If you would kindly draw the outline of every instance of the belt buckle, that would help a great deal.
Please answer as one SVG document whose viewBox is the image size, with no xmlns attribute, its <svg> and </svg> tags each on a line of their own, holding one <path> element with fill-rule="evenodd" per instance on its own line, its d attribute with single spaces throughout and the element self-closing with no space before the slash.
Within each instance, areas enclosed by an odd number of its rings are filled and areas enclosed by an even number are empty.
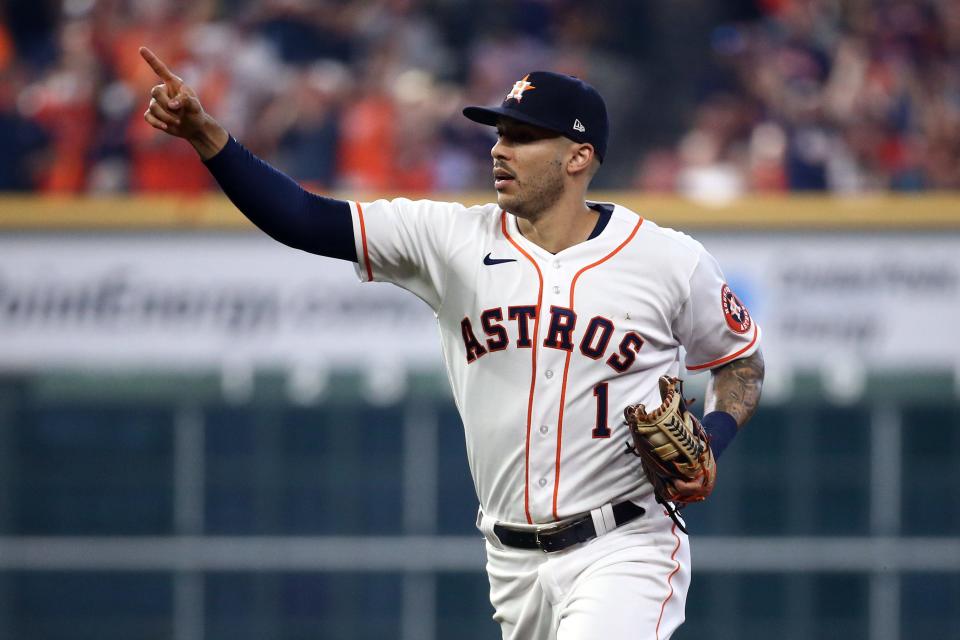
<svg viewBox="0 0 960 640">
<path fill-rule="evenodd" d="M 535 543 L 540 550 L 545 553 L 550 553 L 557 549 L 550 549 L 546 548 L 546 543 L 540 538 L 541 534 L 546 535 L 552 535 L 563 531 L 571 526 L 571 523 L 560 525 L 551 525 L 547 527 L 535 530 L 534 535 Z"/>
<path fill-rule="evenodd" d="M 535 543 L 540 550 L 544 553 L 548 553 L 543 544 L 540 538 L 541 530 L 538 529 L 534 531 L 534 539 Z"/>
</svg>

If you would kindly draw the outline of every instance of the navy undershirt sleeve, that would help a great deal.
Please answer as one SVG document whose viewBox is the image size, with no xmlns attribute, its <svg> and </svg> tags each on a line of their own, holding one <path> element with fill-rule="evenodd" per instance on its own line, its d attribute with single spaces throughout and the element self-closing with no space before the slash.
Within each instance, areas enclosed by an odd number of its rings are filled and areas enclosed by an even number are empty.
<svg viewBox="0 0 960 640">
<path fill-rule="evenodd" d="M 230 136 L 224 148 L 204 163 L 223 191 L 238 209 L 260 229 L 283 244 L 315 254 L 357 262 L 351 212 L 348 202 L 310 193 L 289 177 L 255 156 Z"/>
</svg>

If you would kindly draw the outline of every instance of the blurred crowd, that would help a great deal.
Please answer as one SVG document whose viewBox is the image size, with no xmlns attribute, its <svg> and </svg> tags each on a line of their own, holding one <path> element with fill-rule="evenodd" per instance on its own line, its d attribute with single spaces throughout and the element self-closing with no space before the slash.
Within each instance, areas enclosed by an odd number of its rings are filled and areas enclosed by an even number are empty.
<svg viewBox="0 0 960 640">
<path fill-rule="evenodd" d="M 712 30 L 709 72 L 702 84 L 703 96 L 678 142 L 648 152 L 637 176 L 636 186 L 650 190 L 675 191 L 711 198 L 734 197 L 744 192 L 823 191 L 857 193 L 887 190 L 960 189 L 960 1 L 950 0 L 760 0 L 763 15 L 752 21 L 718 25 Z"/>
<path fill-rule="evenodd" d="M 743 193 L 794 190 L 850 192 L 960 188 L 960 0 L 747 0 L 718 3 L 707 0 L 613 0 L 593 6 L 577 0 L 174 0 L 7 0 L 0 20 L 0 191 L 34 191 L 46 193 L 203 192 L 214 186 L 189 145 L 153 130 L 141 120 L 155 78 L 136 50 L 147 44 L 198 92 L 205 107 L 250 149 L 313 189 L 419 192 L 489 189 L 491 133 L 459 116 L 463 104 L 498 104 L 514 81 L 531 69 L 548 68 L 587 78 L 607 96 L 613 134 L 612 148 L 598 182 L 602 188 L 633 188 L 706 197 L 734 197 Z"/>
</svg>

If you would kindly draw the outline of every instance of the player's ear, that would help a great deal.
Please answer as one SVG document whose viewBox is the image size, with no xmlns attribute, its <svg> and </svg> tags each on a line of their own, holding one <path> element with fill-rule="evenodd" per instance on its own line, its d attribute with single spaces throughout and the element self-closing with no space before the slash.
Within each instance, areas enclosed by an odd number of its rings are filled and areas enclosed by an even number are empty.
<svg viewBox="0 0 960 640">
<path fill-rule="evenodd" d="M 594 149 L 592 145 L 584 143 L 573 143 L 571 146 L 571 154 L 567 163 L 568 171 L 572 174 L 579 174 L 585 171 L 589 172 L 590 167 L 592 166 L 595 155 Z"/>
</svg>

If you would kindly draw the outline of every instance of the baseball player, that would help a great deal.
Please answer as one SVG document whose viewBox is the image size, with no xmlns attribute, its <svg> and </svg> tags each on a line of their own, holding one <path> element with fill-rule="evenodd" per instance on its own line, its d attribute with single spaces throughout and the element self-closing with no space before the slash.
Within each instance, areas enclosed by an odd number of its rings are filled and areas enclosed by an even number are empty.
<svg viewBox="0 0 960 640">
<path fill-rule="evenodd" d="M 623 454 L 628 436 L 620 416 L 629 403 L 660 404 L 658 378 L 679 374 L 681 345 L 685 348 L 687 372 L 711 371 L 703 423 L 716 457 L 757 408 L 763 376 L 759 328 L 725 282 L 719 266 L 701 244 L 618 205 L 586 200 L 586 189 L 607 151 L 607 115 L 602 97 L 583 80 L 540 70 L 517 80 L 499 107 L 467 107 L 464 116 L 497 129 L 497 140 L 491 150 L 496 203 L 479 206 L 401 199 L 353 203 L 314 195 L 249 153 L 203 110 L 197 94 L 146 48 L 140 53 L 160 78 L 144 117 L 151 126 L 191 142 L 230 200 L 260 228 L 281 242 L 309 252 L 355 262 L 360 280 L 391 282 L 418 296 L 434 310 L 440 329 L 445 365 L 464 427 L 469 463 L 479 501 L 478 527 L 485 537 L 491 601 L 505 640 L 665 639 L 681 625 L 690 577 L 690 550 L 682 521 L 658 501 L 637 456 Z M 673 495 L 705 497 L 713 487 L 713 476 L 673 484 Z"/>
</svg>

